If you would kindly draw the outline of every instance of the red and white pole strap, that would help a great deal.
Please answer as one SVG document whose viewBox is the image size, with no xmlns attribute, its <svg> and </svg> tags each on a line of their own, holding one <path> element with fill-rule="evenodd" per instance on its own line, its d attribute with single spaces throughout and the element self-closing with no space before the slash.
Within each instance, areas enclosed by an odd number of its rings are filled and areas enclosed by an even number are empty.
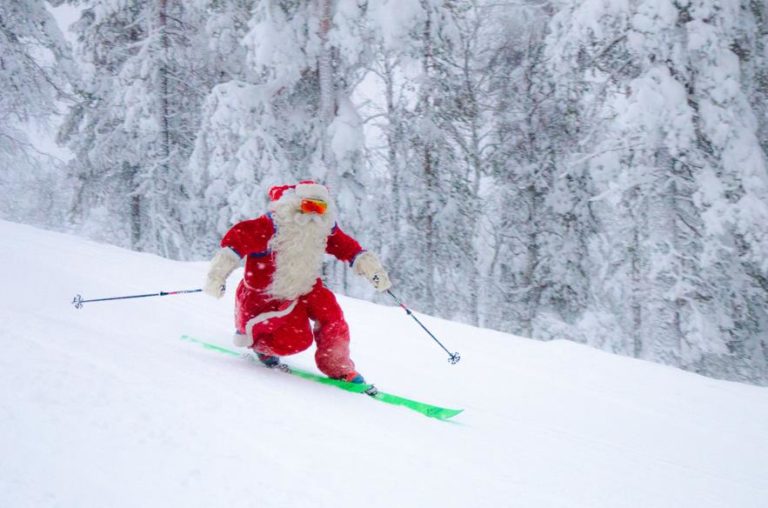
<svg viewBox="0 0 768 508">
<path fill-rule="evenodd" d="M 135 295 L 111 297 L 84 300 L 80 294 L 76 295 L 71 303 L 78 309 L 82 308 L 84 303 L 117 300 L 141 298 L 161 296 L 167 296 L 202 292 L 202 289 L 191 289 L 189 290 L 165 291 L 161 291 L 157 293 Z"/>
<path fill-rule="evenodd" d="M 395 301 L 401 308 L 405 310 L 407 314 L 413 318 L 429 335 L 440 347 L 448 353 L 449 357 L 448 361 L 452 364 L 455 364 L 459 362 L 461 358 L 460 354 L 457 352 L 451 353 L 426 327 L 413 313 L 410 309 L 401 302 L 391 291 L 392 290 L 387 290 L 387 292 Z"/>
</svg>

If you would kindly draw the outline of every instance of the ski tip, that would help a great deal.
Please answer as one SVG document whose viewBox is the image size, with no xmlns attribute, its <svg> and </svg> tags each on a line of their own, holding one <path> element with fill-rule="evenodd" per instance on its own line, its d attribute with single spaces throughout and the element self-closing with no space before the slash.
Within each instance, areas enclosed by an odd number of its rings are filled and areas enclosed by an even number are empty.
<svg viewBox="0 0 768 508">
<path fill-rule="evenodd" d="M 447 420 L 463 412 L 465 410 L 461 409 L 434 408 L 436 409 L 434 411 L 430 411 L 426 414 L 428 416 L 442 420 Z"/>
</svg>

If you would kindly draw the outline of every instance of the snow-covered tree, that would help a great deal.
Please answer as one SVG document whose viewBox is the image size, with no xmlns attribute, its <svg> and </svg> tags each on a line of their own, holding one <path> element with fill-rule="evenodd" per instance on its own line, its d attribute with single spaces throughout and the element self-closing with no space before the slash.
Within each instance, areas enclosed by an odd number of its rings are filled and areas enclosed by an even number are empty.
<svg viewBox="0 0 768 508">
<path fill-rule="evenodd" d="M 0 116 L 0 185 L 0 216 L 11 219 L 52 225 L 62 220 L 61 216 L 53 217 L 67 192 L 61 170 L 61 161 L 39 150 L 28 136 L 29 130 L 46 131 L 55 116 L 59 115 L 61 102 L 68 99 L 76 75 L 69 48 L 43 0 L 4 0 L 0 5 Z"/>
<path fill-rule="evenodd" d="M 369 152 L 373 166 L 382 164 L 386 171 L 381 184 L 391 192 L 381 196 L 377 209 L 387 211 L 384 233 L 388 239 L 385 258 L 400 291 L 424 310 L 477 323 L 479 311 L 479 285 L 476 238 L 479 215 L 478 195 L 484 163 L 478 155 L 484 140 L 482 107 L 477 96 L 483 86 L 482 65 L 469 57 L 478 43 L 478 24 L 467 15 L 471 6 L 466 1 L 449 4 L 426 1 L 409 3 L 390 1 L 371 6 L 368 23 L 376 43 L 377 57 L 370 68 L 382 90 L 382 97 L 371 97 L 372 136 L 381 136 L 383 143 Z"/>
<path fill-rule="evenodd" d="M 202 17 L 184 2 L 167 0 L 157 2 L 97 0 L 84 9 L 80 21 L 76 24 L 81 59 L 90 66 L 90 73 L 81 93 L 81 102 L 74 108 L 62 137 L 77 155 L 71 166 L 79 185 L 75 209 L 92 233 L 139 250 L 153 251 L 171 257 L 184 257 L 185 244 L 182 217 L 186 196 L 183 172 L 193 145 L 206 76 L 195 35 L 199 32 Z"/>
<path fill-rule="evenodd" d="M 452 174 L 456 160 L 455 155 L 441 127 L 440 113 L 444 100 L 452 100 L 444 95 L 438 61 L 439 53 L 444 50 L 444 30 L 450 27 L 449 13 L 428 1 L 422 1 L 422 14 L 412 33 L 416 38 L 413 49 L 420 65 L 414 107 L 410 112 L 411 120 L 405 133 L 408 145 L 404 148 L 414 154 L 408 158 L 409 165 L 403 168 L 403 183 L 408 192 L 405 215 L 406 227 L 404 238 L 405 262 L 401 279 L 408 281 L 408 288 L 426 312 L 450 315 L 459 295 L 451 291 L 450 304 L 441 306 L 447 302 L 443 289 L 452 282 L 450 278 L 457 276 L 449 259 L 442 255 L 444 249 L 455 249 L 457 257 L 461 255 L 461 246 L 451 244 L 447 230 L 440 228 L 456 217 L 455 198 L 448 174 Z M 467 262 L 475 263 L 470 251 Z"/>
<path fill-rule="evenodd" d="M 562 77 L 582 86 L 579 98 L 585 152 L 573 164 L 590 175 L 596 186 L 595 207 L 601 223 L 601 233 L 593 241 L 595 274 L 597 308 L 609 309 L 624 333 L 624 344 L 607 343 L 612 349 L 700 371 L 753 379 L 766 376 L 766 318 L 761 309 L 766 293 L 747 282 L 750 271 L 761 278 L 766 266 L 754 253 L 765 250 L 768 198 L 765 159 L 756 135 L 757 124 L 741 87 L 740 64 L 732 45 L 739 36 L 739 4 L 704 0 L 686 2 L 575 3 L 553 19 L 553 34 L 549 44 L 552 66 Z"/>
<path fill-rule="evenodd" d="M 578 124 L 573 114 L 573 100 L 565 90 L 560 90 L 552 73 L 548 70 L 544 52 L 545 26 L 549 19 L 547 5 L 538 4 L 516 14 L 504 24 L 508 30 L 501 45 L 497 64 L 503 71 L 496 83 L 498 102 L 495 114 L 499 126 L 494 131 L 497 152 L 493 160 L 492 185 L 486 217 L 489 233 L 487 241 L 492 256 L 488 265 L 488 323 L 492 326 L 524 335 L 542 338 L 571 337 L 558 323 L 576 321 L 588 304 L 589 284 L 584 268 L 588 258 L 585 241 L 594 225 L 587 201 L 589 182 L 582 174 L 571 172 L 563 162 L 563 155 L 572 152 L 578 133 Z"/>
</svg>

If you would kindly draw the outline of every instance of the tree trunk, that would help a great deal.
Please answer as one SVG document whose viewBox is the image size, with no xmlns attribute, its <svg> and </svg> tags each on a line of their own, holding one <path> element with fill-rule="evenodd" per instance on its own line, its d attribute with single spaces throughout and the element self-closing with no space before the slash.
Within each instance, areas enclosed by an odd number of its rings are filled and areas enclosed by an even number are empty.
<svg viewBox="0 0 768 508">
<path fill-rule="evenodd" d="M 124 173 L 132 191 L 129 198 L 130 216 L 131 249 L 135 251 L 142 251 L 142 226 L 143 222 L 142 217 L 142 197 L 139 193 L 138 168 L 129 164 L 128 162 L 123 162 Z"/>
<path fill-rule="evenodd" d="M 648 318 L 644 320 L 644 339 L 652 343 L 652 355 L 654 359 L 670 365 L 679 365 L 681 356 L 682 332 L 680 325 L 680 311 L 676 296 L 682 274 L 682 268 L 679 261 L 679 235 L 676 224 L 679 213 L 675 205 L 675 188 L 673 182 L 673 161 L 667 149 L 659 148 L 651 159 L 654 169 L 654 176 L 647 201 L 646 245 L 649 250 L 646 260 L 646 270 L 647 290 L 644 307 L 648 310 Z"/>
<path fill-rule="evenodd" d="M 424 141 L 422 157 L 422 167 L 425 186 L 425 207 L 426 211 L 424 232 L 426 245 L 425 259 L 426 267 L 425 296 L 427 312 L 434 313 L 436 307 L 435 294 L 435 262 L 437 254 L 436 250 L 435 213 L 436 206 L 433 200 L 438 188 L 433 159 L 433 144 L 430 131 Z M 433 116 L 432 99 L 432 86 L 431 82 L 433 66 L 433 57 L 431 16 L 428 10 L 423 33 L 424 43 L 424 56 L 423 65 L 425 86 L 423 86 L 421 99 L 424 118 L 431 120 Z"/>
<path fill-rule="evenodd" d="M 331 146 L 329 128 L 334 119 L 336 106 L 333 73 L 333 49 L 329 41 L 329 33 L 332 23 L 332 0 L 320 0 L 320 14 L 319 35 L 321 46 L 318 61 L 320 131 L 321 143 L 321 156 L 326 172 L 326 184 L 333 188 L 338 190 L 339 177 L 335 159 Z"/>
<path fill-rule="evenodd" d="M 385 94 L 388 124 L 387 135 L 387 164 L 391 179 L 391 192 L 392 198 L 391 223 L 395 248 L 398 249 L 401 241 L 400 214 L 401 210 L 401 188 L 400 175 L 397 158 L 397 150 L 400 143 L 400 120 L 395 103 L 394 90 L 394 67 L 389 58 L 385 56 L 383 77 L 385 84 Z"/>
</svg>

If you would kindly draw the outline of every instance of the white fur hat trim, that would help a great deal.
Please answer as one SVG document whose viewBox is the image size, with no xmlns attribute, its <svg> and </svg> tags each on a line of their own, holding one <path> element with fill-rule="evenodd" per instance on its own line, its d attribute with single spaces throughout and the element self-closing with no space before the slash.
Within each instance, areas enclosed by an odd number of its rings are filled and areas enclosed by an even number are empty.
<svg viewBox="0 0 768 508">
<path fill-rule="evenodd" d="M 330 201 L 330 195 L 328 189 L 323 185 L 315 183 L 300 183 L 296 185 L 295 190 L 296 195 L 302 198 L 307 198 L 320 199 L 326 201 Z"/>
</svg>

